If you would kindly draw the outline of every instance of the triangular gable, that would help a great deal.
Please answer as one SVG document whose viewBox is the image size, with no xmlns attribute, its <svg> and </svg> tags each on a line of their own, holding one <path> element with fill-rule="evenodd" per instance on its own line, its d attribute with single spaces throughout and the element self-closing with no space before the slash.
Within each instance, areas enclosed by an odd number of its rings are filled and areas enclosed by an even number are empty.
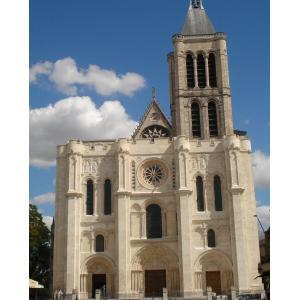
<svg viewBox="0 0 300 300">
<path fill-rule="evenodd" d="M 153 98 L 146 111 L 143 117 L 140 121 L 138 126 L 135 130 L 132 136 L 134 138 L 146 138 L 146 137 L 142 135 L 145 129 L 154 125 L 161 126 L 167 130 L 170 134 L 169 136 L 171 136 L 172 132 L 172 127 L 169 121 L 158 102 L 155 98 Z"/>
</svg>

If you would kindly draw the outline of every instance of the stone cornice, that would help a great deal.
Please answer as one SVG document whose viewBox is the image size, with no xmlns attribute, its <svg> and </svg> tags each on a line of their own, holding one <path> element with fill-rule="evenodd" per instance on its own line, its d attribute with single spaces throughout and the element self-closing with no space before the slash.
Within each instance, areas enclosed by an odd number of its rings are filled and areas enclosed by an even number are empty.
<svg viewBox="0 0 300 300">
<path fill-rule="evenodd" d="M 66 196 L 69 198 L 79 198 L 83 196 L 83 194 L 79 192 L 74 191 L 70 191 L 66 193 Z"/>
</svg>

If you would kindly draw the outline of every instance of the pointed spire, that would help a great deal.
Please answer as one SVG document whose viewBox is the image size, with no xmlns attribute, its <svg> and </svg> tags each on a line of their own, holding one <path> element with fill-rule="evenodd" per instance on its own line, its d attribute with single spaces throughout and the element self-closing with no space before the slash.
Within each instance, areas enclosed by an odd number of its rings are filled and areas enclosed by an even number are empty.
<svg viewBox="0 0 300 300">
<path fill-rule="evenodd" d="M 209 19 L 203 6 L 202 0 L 190 0 L 190 6 L 188 12 L 182 32 L 183 35 L 195 35 L 212 34 L 216 33 L 215 29 L 213 25 Z"/>
<path fill-rule="evenodd" d="M 156 94 L 156 88 L 154 87 L 152 87 L 152 101 L 157 101 Z"/>
</svg>

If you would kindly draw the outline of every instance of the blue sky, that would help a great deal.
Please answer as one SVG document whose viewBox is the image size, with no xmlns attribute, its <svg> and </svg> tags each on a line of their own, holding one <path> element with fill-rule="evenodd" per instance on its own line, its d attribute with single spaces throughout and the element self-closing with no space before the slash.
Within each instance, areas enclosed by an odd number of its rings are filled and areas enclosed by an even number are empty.
<svg viewBox="0 0 300 300">
<path fill-rule="evenodd" d="M 89 65 L 95 65 L 105 70 L 112 70 L 121 83 L 124 74 L 134 73 L 135 77 L 131 79 L 132 91 L 125 91 L 121 84 L 108 91 L 97 91 L 97 86 L 85 84 L 72 84 L 77 87 L 76 95 L 82 99 L 85 95 L 98 107 L 111 100 L 119 100 L 117 108 L 123 119 L 130 124 L 134 121 L 138 121 L 143 114 L 150 100 L 152 86 L 156 87 L 158 98 L 165 112 L 169 115 L 169 96 L 167 55 L 172 49 L 172 35 L 181 31 L 189 4 L 189 0 L 165 1 L 158 0 L 144 1 L 132 0 L 128 1 L 94 0 L 85 1 L 73 0 L 57 1 L 59 0 L 46 1 L 30 0 L 30 67 L 39 63 L 45 74 L 38 74 L 30 85 L 30 108 L 34 116 L 38 115 L 38 109 L 44 108 L 43 113 L 47 112 L 47 107 L 67 98 L 76 96 L 74 92 L 66 91 L 66 80 L 64 86 L 60 85 L 62 78 L 56 75 L 51 80 L 45 61 L 49 62 L 52 69 L 54 63 L 70 57 L 65 67 L 75 64 L 79 74 L 87 74 Z M 262 207 L 269 206 L 269 182 L 267 176 L 269 149 L 269 25 L 269 1 L 254 0 L 250 1 L 233 0 L 229 1 L 205 0 L 204 6 L 217 31 L 226 32 L 228 37 L 229 69 L 232 96 L 234 123 L 236 129 L 246 130 L 251 138 L 257 166 L 257 180 L 256 197 Z M 39 163 L 35 161 L 30 168 L 30 199 L 43 195 L 35 200 L 45 216 L 53 216 L 53 199 L 52 194 L 55 190 L 55 167 L 40 162 L 44 155 L 49 157 L 51 150 L 44 154 L 41 148 L 38 154 Z M 39 148 L 39 136 L 52 137 L 60 128 L 49 128 L 44 119 L 38 119 L 33 122 L 30 118 L 35 137 L 30 137 L 31 147 Z M 108 134 L 99 130 L 99 138 Z M 66 141 L 77 136 L 66 136 Z M 71 131 L 75 135 L 74 131 L 61 130 L 67 134 Z M 54 130 L 49 136 L 46 130 Z M 89 105 L 89 111 L 96 112 Z M 53 120 L 58 117 L 54 113 Z M 59 140 L 63 139 L 62 132 Z"/>
</svg>

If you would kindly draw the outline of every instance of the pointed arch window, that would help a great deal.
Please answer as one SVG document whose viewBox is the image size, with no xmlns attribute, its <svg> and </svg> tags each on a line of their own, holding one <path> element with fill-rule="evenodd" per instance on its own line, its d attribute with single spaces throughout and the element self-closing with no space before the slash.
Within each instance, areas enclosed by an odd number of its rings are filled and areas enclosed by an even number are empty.
<svg viewBox="0 0 300 300">
<path fill-rule="evenodd" d="M 221 179 L 217 174 L 214 178 L 214 188 L 215 206 L 215 210 L 218 211 L 222 211 L 223 209 L 222 196 Z"/>
<path fill-rule="evenodd" d="M 208 61 L 209 71 L 209 81 L 210 87 L 217 87 L 217 77 L 216 66 L 215 55 L 212 53 L 210 53 Z"/>
<path fill-rule="evenodd" d="M 210 101 L 208 105 L 208 113 L 209 125 L 209 129 L 210 137 L 217 137 L 218 135 L 218 126 L 217 109 L 216 104 L 214 101 Z"/>
<path fill-rule="evenodd" d="M 93 180 L 89 180 L 87 181 L 86 190 L 86 215 L 93 215 L 94 211 L 94 185 Z"/>
<path fill-rule="evenodd" d="M 201 137 L 201 133 L 200 116 L 200 112 L 199 105 L 197 102 L 193 102 L 191 106 L 191 111 L 192 127 L 192 131 L 193 137 Z"/>
<path fill-rule="evenodd" d="M 205 64 L 205 60 L 203 55 L 201 54 L 199 54 L 197 58 L 197 64 L 198 82 L 198 86 L 201 88 L 205 88 L 206 86 L 206 81 Z"/>
<path fill-rule="evenodd" d="M 190 88 L 194 88 L 195 86 L 195 79 L 194 75 L 195 70 L 194 69 L 194 65 L 193 58 L 191 54 L 188 54 L 186 57 L 186 63 L 187 81 L 187 87 Z"/>
<path fill-rule="evenodd" d="M 214 230 L 210 229 L 209 231 L 208 229 L 207 235 L 207 239 L 208 247 L 213 248 L 217 247 L 216 246 L 215 234 Z"/>
<path fill-rule="evenodd" d="M 95 252 L 104 252 L 104 239 L 103 235 L 98 235 L 96 236 L 95 245 Z"/>
<path fill-rule="evenodd" d="M 148 240 L 149 239 L 160 238 L 162 237 L 162 218 L 161 209 L 159 205 L 156 204 L 152 204 L 147 207 L 146 212 L 147 235 Z"/>
<path fill-rule="evenodd" d="M 111 200 L 112 196 L 111 189 L 112 189 L 111 185 L 111 181 L 108 179 L 105 180 L 104 189 L 104 215 L 111 215 L 112 210 L 111 207 Z"/>
<path fill-rule="evenodd" d="M 203 180 L 201 176 L 198 176 L 196 179 L 197 198 L 197 207 L 198 211 L 205 211 L 204 191 L 204 189 Z"/>
</svg>

